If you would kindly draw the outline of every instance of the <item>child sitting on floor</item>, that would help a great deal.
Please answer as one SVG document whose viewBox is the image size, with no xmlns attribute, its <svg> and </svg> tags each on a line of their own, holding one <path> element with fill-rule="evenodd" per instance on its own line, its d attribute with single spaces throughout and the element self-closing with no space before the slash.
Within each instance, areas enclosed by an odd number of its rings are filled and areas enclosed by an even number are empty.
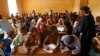
<svg viewBox="0 0 100 56">
<path fill-rule="evenodd" d="M 39 41 L 41 41 L 39 32 L 36 28 L 32 27 L 30 30 L 30 34 L 26 42 L 25 41 L 25 45 L 28 51 L 27 52 L 28 55 L 34 54 L 33 53 L 39 46 L 41 42 Z"/>
<path fill-rule="evenodd" d="M 5 43 L 4 48 L 3 46 L 4 55 L 7 56 L 11 56 L 11 47 L 10 46 L 14 37 L 15 37 L 15 35 L 14 31 L 11 31 L 7 33 L 8 37 L 3 39 L 3 40 Z"/>
<path fill-rule="evenodd" d="M 61 47 L 60 45 L 61 53 L 73 54 L 71 55 L 74 56 L 78 56 L 79 55 L 81 46 L 80 41 L 81 40 L 77 39 L 79 38 L 74 35 L 63 35 L 61 38 Z"/>
<path fill-rule="evenodd" d="M 58 48 L 59 42 L 59 38 L 60 36 L 57 30 L 56 26 L 51 26 L 50 31 L 50 32 L 46 37 L 43 43 L 44 50 L 49 52 L 52 53 L 55 49 L 56 51 L 57 46 Z"/>
<path fill-rule="evenodd" d="M 18 52 L 18 48 L 21 46 L 25 46 L 23 44 L 25 43 L 29 35 L 28 29 L 24 26 L 23 25 L 20 29 L 20 31 L 16 36 L 12 42 L 11 47 L 13 55 L 14 54 Z M 21 47 L 21 49 L 22 49 L 22 48 Z"/>
</svg>

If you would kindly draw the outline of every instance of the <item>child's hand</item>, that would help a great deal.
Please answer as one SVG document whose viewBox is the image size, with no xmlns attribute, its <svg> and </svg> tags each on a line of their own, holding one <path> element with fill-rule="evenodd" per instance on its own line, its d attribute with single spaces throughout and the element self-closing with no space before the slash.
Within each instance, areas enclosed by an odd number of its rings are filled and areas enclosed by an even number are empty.
<svg viewBox="0 0 100 56">
<path fill-rule="evenodd" d="M 3 46 L 3 44 L 0 44 L 0 48 L 4 47 Z"/>
<path fill-rule="evenodd" d="M 61 53 L 64 53 L 66 51 L 62 50 L 61 49 Z"/>
<path fill-rule="evenodd" d="M 68 56 L 69 55 L 72 54 L 72 53 L 71 49 L 70 51 L 67 51 Z"/>
<path fill-rule="evenodd" d="M 18 46 L 22 46 L 25 42 L 24 41 Z"/>
</svg>

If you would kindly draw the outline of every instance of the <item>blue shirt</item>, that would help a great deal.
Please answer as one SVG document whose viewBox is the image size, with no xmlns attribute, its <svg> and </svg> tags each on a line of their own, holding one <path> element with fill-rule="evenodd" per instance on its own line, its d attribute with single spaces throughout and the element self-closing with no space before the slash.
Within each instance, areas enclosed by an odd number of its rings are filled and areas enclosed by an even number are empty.
<svg viewBox="0 0 100 56">
<path fill-rule="evenodd" d="M 10 45 L 12 42 L 12 40 L 8 38 L 7 39 L 3 39 L 3 40 L 6 44 L 3 49 L 4 53 L 4 54 L 9 53 L 11 53 L 11 49 Z"/>
</svg>

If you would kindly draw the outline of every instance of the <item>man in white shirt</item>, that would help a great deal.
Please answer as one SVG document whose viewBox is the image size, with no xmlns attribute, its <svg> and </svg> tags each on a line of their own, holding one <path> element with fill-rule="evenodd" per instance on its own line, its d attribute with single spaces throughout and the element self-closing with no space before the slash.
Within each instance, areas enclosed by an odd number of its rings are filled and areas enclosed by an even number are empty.
<svg viewBox="0 0 100 56">
<path fill-rule="evenodd" d="M 81 43 L 80 45 L 80 40 L 78 39 L 79 38 L 74 35 L 63 35 L 61 38 L 61 44 L 60 49 L 61 47 L 61 52 L 64 53 L 64 52 L 68 54 L 72 54 L 74 56 L 78 55 L 80 53 Z"/>
</svg>

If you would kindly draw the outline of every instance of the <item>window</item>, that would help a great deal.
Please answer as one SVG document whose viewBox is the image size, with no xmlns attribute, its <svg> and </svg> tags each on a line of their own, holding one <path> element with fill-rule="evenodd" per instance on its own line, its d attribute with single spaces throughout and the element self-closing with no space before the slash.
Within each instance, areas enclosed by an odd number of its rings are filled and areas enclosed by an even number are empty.
<svg viewBox="0 0 100 56">
<path fill-rule="evenodd" d="M 18 11 L 17 8 L 16 0 L 7 0 L 8 2 L 9 14 L 9 15 L 14 14 L 15 16 Z"/>
</svg>

